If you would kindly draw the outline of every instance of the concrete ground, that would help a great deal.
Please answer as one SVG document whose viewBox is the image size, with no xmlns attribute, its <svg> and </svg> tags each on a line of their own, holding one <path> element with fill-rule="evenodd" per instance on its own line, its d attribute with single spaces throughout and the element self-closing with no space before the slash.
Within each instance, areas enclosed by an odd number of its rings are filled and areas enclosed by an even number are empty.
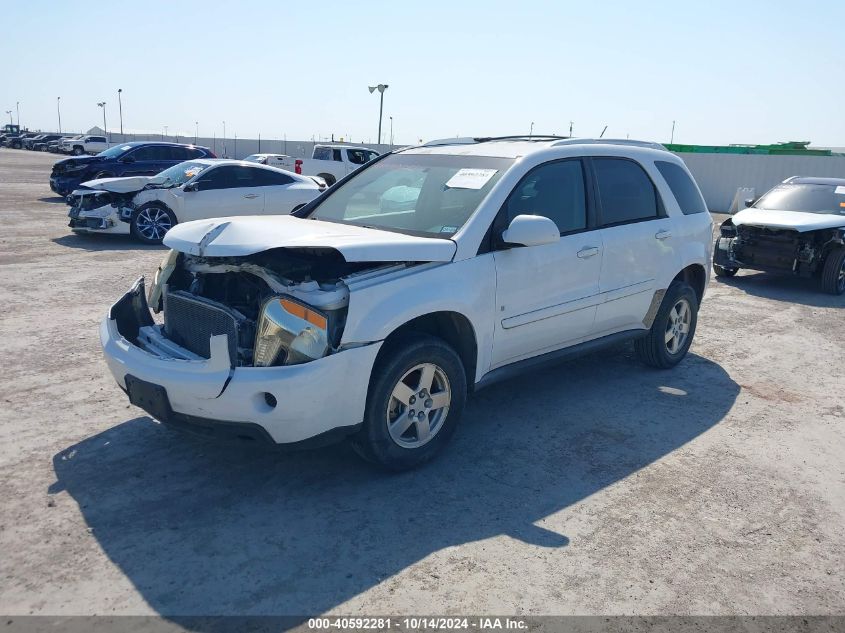
<svg viewBox="0 0 845 633">
<path fill-rule="evenodd" d="M 0 614 L 458 614 L 845 614 L 845 364 L 844 297 L 824 296 L 813 283 L 751 272 L 709 285 L 691 355 L 673 371 L 654 371 L 639 365 L 625 346 L 505 383 L 472 398 L 455 441 L 437 461 L 418 471 L 388 476 L 362 463 L 345 445 L 288 455 L 206 442 L 162 428 L 128 402 L 105 369 L 98 341 L 98 323 L 109 305 L 142 273 L 151 274 L 165 250 L 140 246 L 128 238 L 76 237 L 66 227 L 66 207 L 46 186 L 53 155 L 3 149 L 0 156 L 0 484 Z"/>
</svg>

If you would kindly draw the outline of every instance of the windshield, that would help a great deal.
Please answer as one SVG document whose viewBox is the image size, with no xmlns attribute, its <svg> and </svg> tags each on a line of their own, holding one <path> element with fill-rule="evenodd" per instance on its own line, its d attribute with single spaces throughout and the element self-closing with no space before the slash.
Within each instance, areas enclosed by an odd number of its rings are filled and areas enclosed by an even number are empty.
<svg viewBox="0 0 845 633">
<path fill-rule="evenodd" d="M 119 145 L 112 147 L 97 154 L 97 156 L 109 158 L 117 158 L 133 148 L 131 145 L 127 145 Z"/>
<path fill-rule="evenodd" d="M 460 155 L 396 154 L 388 156 L 362 171 L 338 188 L 310 214 L 312 218 L 427 236 L 448 237 L 456 233 L 469 218 L 495 184 L 513 163 L 513 159 Z"/>
<path fill-rule="evenodd" d="M 169 168 L 157 174 L 155 179 L 162 184 L 178 186 L 186 182 L 208 167 L 208 165 L 190 161 L 186 161 Z"/>
<path fill-rule="evenodd" d="M 765 194 L 752 206 L 759 209 L 768 210 L 792 211 L 824 214 L 845 214 L 845 185 L 811 184 L 780 184 Z"/>
</svg>

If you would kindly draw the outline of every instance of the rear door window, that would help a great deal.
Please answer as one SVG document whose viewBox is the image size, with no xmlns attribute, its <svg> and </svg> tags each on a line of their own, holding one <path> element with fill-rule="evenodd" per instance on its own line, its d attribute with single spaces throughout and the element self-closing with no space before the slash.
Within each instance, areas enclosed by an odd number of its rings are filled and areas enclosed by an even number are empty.
<svg viewBox="0 0 845 633">
<path fill-rule="evenodd" d="M 660 213 L 659 201 L 655 187 L 643 168 L 632 159 L 600 157 L 592 159 L 600 204 L 602 224 L 606 226 L 658 218 Z"/>
<path fill-rule="evenodd" d="M 655 165 L 669 186 L 682 212 L 687 215 L 707 212 L 706 204 L 694 183 L 685 170 L 677 164 L 665 161 L 656 161 Z"/>
</svg>

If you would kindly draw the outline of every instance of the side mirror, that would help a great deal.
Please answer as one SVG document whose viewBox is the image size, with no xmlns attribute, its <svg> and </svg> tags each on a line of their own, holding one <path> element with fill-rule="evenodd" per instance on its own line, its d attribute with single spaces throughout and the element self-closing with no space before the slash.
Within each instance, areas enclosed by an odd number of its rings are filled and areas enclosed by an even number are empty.
<svg viewBox="0 0 845 633">
<path fill-rule="evenodd" d="M 506 244 L 524 246 L 536 246 L 555 243 L 560 240 L 560 232 L 556 224 L 550 219 L 543 216 L 529 215 L 518 215 L 511 221 L 509 226 L 502 234 L 502 239 Z"/>
<path fill-rule="evenodd" d="M 199 190 L 197 182 L 191 182 L 193 183 L 188 183 L 183 186 L 183 191 L 188 192 L 195 192 Z"/>
<path fill-rule="evenodd" d="M 754 204 L 755 200 L 751 198 L 749 198 L 744 200 L 744 205 L 746 208 L 750 207 Z"/>
</svg>

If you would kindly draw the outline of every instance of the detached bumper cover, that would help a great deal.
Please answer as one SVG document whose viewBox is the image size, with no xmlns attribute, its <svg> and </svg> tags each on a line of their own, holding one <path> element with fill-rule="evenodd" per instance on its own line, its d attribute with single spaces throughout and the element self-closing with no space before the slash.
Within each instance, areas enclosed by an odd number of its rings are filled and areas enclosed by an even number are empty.
<svg viewBox="0 0 845 633">
<path fill-rule="evenodd" d="M 206 434 L 266 437 L 279 444 L 300 443 L 313 438 L 353 431 L 363 420 L 370 375 L 381 341 L 350 349 L 305 364 L 282 367 L 232 367 L 225 336 L 211 337 L 211 358 L 196 360 L 167 358 L 148 352 L 134 344 L 140 328 L 152 324 L 141 279 L 112 308 L 100 327 L 100 337 L 108 367 L 120 386 L 126 391 L 136 382 L 149 384 L 142 395 L 133 398 L 155 417 L 169 418 L 161 421 Z M 155 402 L 156 386 L 161 387 L 159 401 Z"/>
</svg>

